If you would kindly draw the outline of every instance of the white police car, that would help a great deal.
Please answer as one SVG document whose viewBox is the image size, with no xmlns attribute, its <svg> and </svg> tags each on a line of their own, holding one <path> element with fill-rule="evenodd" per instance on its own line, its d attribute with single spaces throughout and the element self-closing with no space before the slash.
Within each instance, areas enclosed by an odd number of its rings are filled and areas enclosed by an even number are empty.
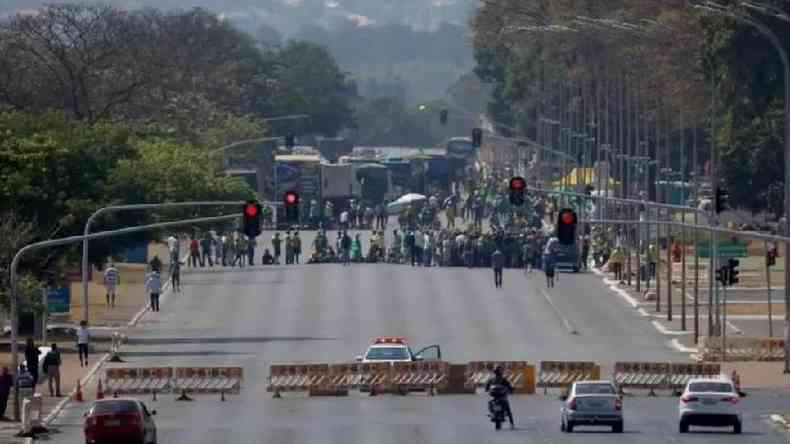
<svg viewBox="0 0 790 444">
<path fill-rule="evenodd" d="M 395 362 L 405 362 L 422 361 L 441 360 L 441 350 L 439 345 L 432 345 L 421 349 L 415 353 L 410 348 L 407 340 L 403 337 L 377 337 L 370 344 L 364 355 L 360 355 L 356 357 L 356 361 L 365 363 L 384 362 L 394 363 Z"/>
</svg>

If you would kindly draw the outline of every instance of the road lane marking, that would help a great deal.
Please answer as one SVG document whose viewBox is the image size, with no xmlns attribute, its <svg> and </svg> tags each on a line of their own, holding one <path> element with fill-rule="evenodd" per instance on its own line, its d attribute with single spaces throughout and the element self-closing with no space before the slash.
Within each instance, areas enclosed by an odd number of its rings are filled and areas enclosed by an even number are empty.
<svg viewBox="0 0 790 444">
<path fill-rule="evenodd" d="M 547 301 L 570 334 L 578 336 L 579 332 L 561 312 L 555 304 L 550 296 L 546 290 L 541 288 L 540 290 L 546 300 Z"/>
</svg>

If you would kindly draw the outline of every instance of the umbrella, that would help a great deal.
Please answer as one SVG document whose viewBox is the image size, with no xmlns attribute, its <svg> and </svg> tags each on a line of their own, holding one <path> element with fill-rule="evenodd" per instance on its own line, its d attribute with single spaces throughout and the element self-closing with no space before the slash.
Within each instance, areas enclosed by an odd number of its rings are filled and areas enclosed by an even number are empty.
<svg viewBox="0 0 790 444">
<path fill-rule="evenodd" d="M 426 200 L 426 196 L 419 194 L 413 193 L 402 196 L 392 203 L 388 204 L 387 209 L 390 214 L 397 214 L 410 205 L 415 203 L 424 201 Z"/>
</svg>

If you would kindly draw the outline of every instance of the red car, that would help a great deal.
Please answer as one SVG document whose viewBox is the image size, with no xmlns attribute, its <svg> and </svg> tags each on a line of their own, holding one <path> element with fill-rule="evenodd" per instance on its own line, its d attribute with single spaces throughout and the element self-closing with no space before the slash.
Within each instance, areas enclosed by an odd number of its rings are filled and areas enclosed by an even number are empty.
<svg viewBox="0 0 790 444">
<path fill-rule="evenodd" d="M 123 443 L 146 444 L 156 444 L 157 440 L 156 427 L 152 416 L 156 414 L 155 409 L 149 412 L 145 405 L 138 399 L 114 398 L 95 401 L 84 415 L 85 417 L 84 429 L 86 444 L 98 444 L 107 443 L 118 444 Z"/>
</svg>

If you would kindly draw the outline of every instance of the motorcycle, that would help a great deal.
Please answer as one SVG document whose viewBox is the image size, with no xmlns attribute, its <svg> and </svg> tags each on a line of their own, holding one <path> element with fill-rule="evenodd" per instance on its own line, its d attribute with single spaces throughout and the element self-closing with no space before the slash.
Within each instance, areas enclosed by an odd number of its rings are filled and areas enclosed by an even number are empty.
<svg viewBox="0 0 790 444">
<path fill-rule="evenodd" d="M 500 430 L 502 424 L 505 420 L 507 390 L 504 386 L 496 385 L 489 390 L 489 394 L 491 398 L 488 403 L 489 417 L 495 426 L 495 430 Z"/>
</svg>

